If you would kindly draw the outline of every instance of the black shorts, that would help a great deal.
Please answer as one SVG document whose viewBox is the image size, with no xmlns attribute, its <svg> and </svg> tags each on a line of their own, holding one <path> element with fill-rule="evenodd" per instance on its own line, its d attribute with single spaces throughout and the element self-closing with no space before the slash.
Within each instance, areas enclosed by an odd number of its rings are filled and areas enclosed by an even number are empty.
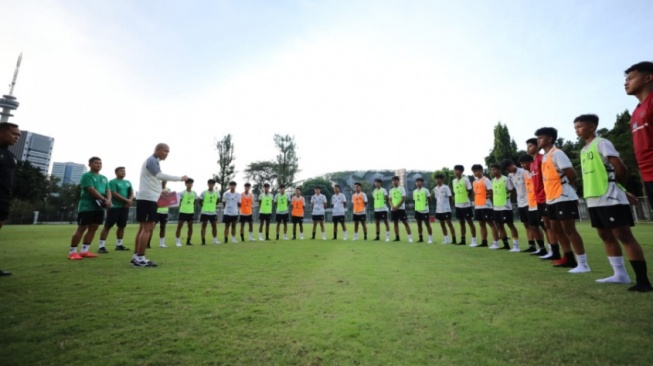
<svg viewBox="0 0 653 366">
<path fill-rule="evenodd" d="M 580 219 L 577 200 L 572 201 L 564 201 L 556 203 L 551 205 L 547 205 L 547 214 L 550 220 Z"/>
<path fill-rule="evenodd" d="M 312 219 L 314 222 L 317 221 L 324 221 L 324 215 L 312 215 Z"/>
<path fill-rule="evenodd" d="M 399 210 L 391 211 L 391 220 L 394 222 L 403 221 L 401 222 L 406 222 L 407 220 L 406 210 L 404 209 L 397 209 Z"/>
<path fill-rule="evenodd" d="M 194 214 L 192 213 L 179 213 L 178 221 L 181 222 L 194 222 L 195 218 Z"/>
<path fill-rule="evenodd" d="M 493 210 L 493 217 L 494 221 L 498 224 L 512 224 L 514 220 L 513 215 L 513 211 L 511 210 Z"/>
<path fill-rule="evenodd" d="M 218 219 L 217 213 L 216 215 L 206 214 L 200 214 L 200 222 L 210 222 L 212 223 L 217 222 L 217 217 Z"/>
<path fill-rule="evenodd" d="M 289 221 L 289 214 L 287 213 L 283 213 L 285 214 L 276 214 L 276 221 L 277 223 L 281 222 L 286 223 Z"/>
<path fill-rule="evenodd" d="M 529 207 L 527 206 L 523 207 L 519 207 L 518 209 L 519 217 L 521 222 L 528 225 L 529 223 L 528 217 Z"/>
<path fill-rule="evenodd" d="M 539 226 L 543 228 L 544 228 L 544 223 L 539 212 L 539 210 L 529 210 L 528 213 L 528 225 L 532 227 L 536 227 Z"/>
<path fill-rule="evenodd" d="M 110 208 L 107 212 L 105 223 L 105 227 L 111 228 L 115 225 L 120 228 L 126 227 L 127 222 L 129 214 L 129 208 L 125 207 L 120 207 L 118 208 Z"/>
<path fill-rule="evenodd" d="M 253 215 L 249 214 L 251 215 L 240 215 L 239 220 L 240 223 L 252 223 L 253 221 Z"/>
<path fill-rule="evenodd" d="M 429 222 L 429 218 L 430 216 L 428 212 L 425 213 L 415 212 L 414 216 L 416 221 L 422 221 Z"/>
<path fill-rule="evenodd" d="M 539 214 L 541 218 L 546 217 L 548 217 L 547 208 L 547 207 L 546 203 L 538 203 L 537 205 Z"/>
<path fill-rule="evenodd" d="M 157 219 L 157 213 L 158 205 L 156 201 L 141 200 L 137 200 L 136 209 L 136 220 L 141 223 L 144 222 L 155 222 Z"/>
<path fill-rule="evenodd" d="M 464 207 L 462 208 L 456 207 L 456 216 L 457 220 L 462 221 L 470 219 L 473 219 L 473 212 L 471 207 Z"/>
<path fill-rule="evenodd" d="M 445 212 L 441 213 L 435 213 L 435 216 L 436 220 L 441 221 L 446 221 L 451 220 L 452 214 L 451 216 L 451 212 Z"/>
<path fill-rule="evenodd" d="M 634 226 L 634 221 L 630 206 L 625 204 L 622 205 L 594 207 L 588 209 L 592 227 L 602 229 L 612 229 L 618 227 L 628 226 L 630 227 Z"/>
<path fill-rule="evenodd" d="M 269 214 L 263 213 L 259 213 L 259 222 L 268 222 L 268 224 L 271 220 L 271 213 Z"/>
<path fill-rule="evenodd" d="M 366 222 L 366 214 L 353 214 L 353 222 Z"/>
<path fill-rule="evenodd" d="M 345 221 L 345 216 L 343 215 L 335 215 L 337 216 L 332 216 L 332 222 L 335 223 L 344 223 Z"/>
<path fill-rule="evenodd" d="M 156 222 L 160 224 L 164 224 L 167 223 L 168 219 L 168 213 L 157 213 L 157 217 Z"/>
<path fill-rule="evenodd" d="M 292 216 L 292 223 L 294 224 L 299 223 L 303 223 L 304 218 L 299 216 Z"/>
<path fill-rule="evenodd" d="M 493 209 L 487 208 L 478 208 L 480 209 L 475 209 L 474 214 L 475 220 L 478 221 L 488 221 L 492 222 L 493 220 Z"/>
<path fill-rule="evenodd" d="M 377 220 L 383 220 L 383 221 L 387 220 L 387 211 L 375 211 L 374 214 L 374 219 Z"/>
<path fill-rule="evenodd" d="M 227 224 L 232 223 L 236 223 L 238 220 L 238 215 L 223 215 L 223 223 Z"/>
<path fill-rule="evenodd" d="M 78 212 L 77 224 L 81 226 L 96 225 L 101 225 L 104 220 L 104 213 L 103 209 L 102 211 L 90 211 Z"/>
</svg>

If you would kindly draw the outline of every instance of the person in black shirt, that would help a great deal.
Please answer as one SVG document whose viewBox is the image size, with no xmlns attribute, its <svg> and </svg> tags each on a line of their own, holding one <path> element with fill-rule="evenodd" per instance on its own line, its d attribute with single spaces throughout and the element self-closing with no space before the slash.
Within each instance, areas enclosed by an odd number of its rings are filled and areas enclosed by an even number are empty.
<svg viewBox="0 0 653 366">
<path fill-rule="evenodd" d="M 15 169 L 17 165 L 17 161 L 15 157 L 8 147 L 17 143 L 20 137 L 20 131 L 17 125 L 3 121 L 0 125 L 0 229 L 3 225 L 8 216 L 11 198 L 13 179 Z M 7 276 L 12 273 L 0 270 L 0 276 Z"/>
</svg>

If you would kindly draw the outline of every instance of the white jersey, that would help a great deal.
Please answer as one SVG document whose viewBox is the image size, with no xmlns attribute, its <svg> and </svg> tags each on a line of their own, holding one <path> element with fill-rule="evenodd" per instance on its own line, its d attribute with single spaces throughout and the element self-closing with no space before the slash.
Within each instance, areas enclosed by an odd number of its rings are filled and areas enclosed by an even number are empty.
<svg viewBox="0 0 653 366">
<path fill-rule="evenodd" d="M 510 193 L 506 193 L 507 197 L 506 198 L 506 204 L 502 206 L 497 206 L 495 205 L 493 209 L 496 211 L 499 211 L 512 210 L 512 207 Z M 505 185 L 507 192 L 511 191 L 515 188 L 514 187 L 511 180 L 504 176 L 501 176 L 506 179 L 505 180 Z M 498 180 L 497 178 L 493 178 L 492 181 Z M 494 196 L 497 192 L 493 192 Z"/>
<path fill-rule="evenodd" d="M 553 204 L 568 201 L 577 201 L 578 197 L 573 187 L 569 183 L 568 179 L 564 174 L 564 169 L 573 168 L 572 163 L 564 152 L 558 148 L 543 155 L 542 160 L 542 166 L 550 157 L 559 176 L 560 176 L 563 190 L 561 196 L 555 199 L 546 201 L 547 204 Z"/>
<path fill-rule="evenodd" d="M 325 213 L 325 207 L 327 203 L 327 199 L 326 196 L 320 193 L 319 195 L 313 195 L 311 198 L 311 204 L 313 205 L 312 214 L 313 215 L 324 215 Z"/>
<path fill-rule="evenodd" d="M 444 184 L 440 186 L 436 186 L 433 190 L 433 194 L 436 201 L 436 213 L 444 213 L 451 212 L 450 197 L 452 197 L 452 193 L 449 187 Z"/>
<path fill-rule="evenodd" d="M 236 192 L 232 193 L 228 191 L 223 194 L 222 202 L 224 203 L 224 215 L 233 216 L 238 216 L 239 211 L 238 206 L 241 200 L 241 194 Z"/>
<path fill-rule="evenodd" d="M 346 198 L 344 194 L 342 193 L 338 193 L 340 194 L 335 194 L 332 196 L 332 200 L 331 200 L 333 207 L 332 215 L 335 216 L 341 216 L 345 215 L 345 208 Z"/>
<path fill-rule="evenodd" d="M 619 158 L 619 154 L 609 140 L 601 139 L 597 144 L 597 149 L 608 174 L 608 188 L 606 193 L 599 197 L 590 197 L 586 198 L 587 206 L 590 207 L 613 206 L 618 205 L 629 205 L 628 199 L 624 191 L 619 188 L 615 182 L 615 175 L 614 168 L 607 158 L 611 156 Z M 586 145 L 581 151 L 586 151 L 589 145 Z"/>
<path fill-rule="evenodd" d="M 515 173 L 509 173 L 508 177 L 516 191 L 517 197 L 517 203 L 520 208 L 524 207 L 528 207 L 528 197 L 526 189 L 524 177 L 525 170 L 521 168 L 517 167 Z"/>
</svg>

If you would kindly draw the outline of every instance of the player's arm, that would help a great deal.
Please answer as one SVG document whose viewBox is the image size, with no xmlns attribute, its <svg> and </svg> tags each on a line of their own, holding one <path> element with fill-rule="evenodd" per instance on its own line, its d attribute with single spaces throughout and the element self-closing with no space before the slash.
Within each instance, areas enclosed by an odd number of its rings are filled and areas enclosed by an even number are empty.
<svg viewBox="0 0 653 366">
<path fill-rule="evenodd" d="M 346 197 L 343 201 L 343 206 L 346 210 L 347 206 L 347 202 Z"/>
<path fill-rule="evenodd" d="M 569 183 L 573 188 L 575 185 L 576 177 L 577 177 L 576 173 L 573 167 L 570 167 L 563 169 L 563 172 L 566 177 L 567 177 Z"/>
<path fill-rule="evenodd" d="M 628 176 L 628 172 L 627 168 L 623 162 L 619 157 L 615 156 L 607 156 L 608 160 L 613 167 L 615 172 L 615 177 L 616 183 L 620 185 L 625 191 L 625 186 L 627 182 Z M 628 200 L 631 204 L 639 204 L 639 199 L 635 195 L 629 192 L 625 192 Z"/>
<path fill-rule="evenodd" d="M 452 193 L 450 190 L 448 198 L 449 199 L 450 207 L 454 207 L 455 206 L 454 203 L 454 198 Z"/>
<path fill-rule="evenodd" d="M 105 193 L 106 197 L 106 201 L 104 203 L 107 208 L 110 208 L 112 204 L 111 202 L 112 198 L 112 193 L 110 189 L 108 188 L 107 188 Z"/>
</svg>

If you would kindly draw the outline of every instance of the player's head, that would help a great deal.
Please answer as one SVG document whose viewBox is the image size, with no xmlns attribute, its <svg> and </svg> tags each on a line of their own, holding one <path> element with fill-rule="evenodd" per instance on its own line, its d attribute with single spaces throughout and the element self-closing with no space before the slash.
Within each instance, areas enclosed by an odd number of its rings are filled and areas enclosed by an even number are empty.
<svg viewBox="0 0 653 366">
<path fill-rule="evenodd" d="M 156 157 L 160 160 L 165 160 L 167 157 L 170 151 L 170 149 L 168 145 L 164 143 L 160 143 L 155 146 L 154 156 Z"/>
<path fill-rule="evenodd" d="M 270 184 L 268 183 L 264 183 L 263 185 L 264 189 L 264 192 L 268 193 L 266 192 L 268 192 L 270 188 Z"/>
<path fill-rule="evenodd" d="M 378 178 L 377 177 L 374 181 L 375 186 L 376 188 L 380 188 L 382 184 L 382 180 Z"/>
<path fill-rule="evenodd" d="M 244 185 L 245 192 L 249 192 L 249 191 L 251 187 L 251 183 L 247 182 Z"/>
<path fill-rule="evenodd" d="M 455 165 L 454 168 L 454 173 L 458 179 L 459 178 L 462 176 L 462 175 L 464 171 L 464 166 L 462 165 Z"/>
<path fill-rule="evenodd" d="M 362 186 L 360 182 L 355 182 L 354 184 L 354 188 L 357 193 L 361 193 L 360 192 L 362 188 Z"/>
<path fill-rule="evenodd" d="M 537 137 L 538 147 L 543 149 L 553 146 L 556 141 L 558 136 L 557 129 L 550 127 L 543 127 L 535 131 L 535 136 Z"/>
<path fill-rule="evenodd" d="M 214 189 L 212 188 L 215 186 L 216 182 L 214 179 L 208 179 L 207 184 L 210 189 Z"/>
<path fill-rule="evenodd" d="M 337 194 L 341 193 L 340 192 L 341 187 L 337 184 L 335 184 L 334 187 L 334 192 Z"/>
<path fill-rule="evenodd" d="M 396 175 L 392 177 L 392 182 L 393 186 L 398 187 L 400 182 L 400 178 Z"/>
<path fill-rule="evenodd" d="M 190 178 L 188 178 L 185 182 L 185 184 L 187 188 L 187 190 L 190 190 L 192 188 L 194 181 L 194 179 Z"/>
<path fill-rule="evenodd" d="M 282 185 L 279 185 L 279 191 L 282 193 L 286 192 L 285 191 L 286 186 L 284 184 L 280 184 Z"/>
<path fill-rule="evenodd" d="M 492 175 L 497 178 L 501 176 L 501 169 L 499 164 L 495 163 L 494 163 L 490 165 L 490 170 Z"/>
<path fill-rule="evenodd" d="M 648 61 L 644 61 L 633 65 L 625 70 L 626 79 L 624 83 L 626 94 L 631 95 L 638 95 L 647 89 L 649 90 L 653 89 L 653 62 Z"/>
<path fill-rule="evenodd" d="M 314 189 L 315 194 L 320 194 L 321 190 L 321 186 L 317 185 L 319 186 L 315 186 Z"/>
<path fill-rule="evenodd" d="M 483 167 L 479 164 L 473 164 L 471 168 L 472 171 L 474 176 L 479 177 L 481 177 L 483 174 Z"/>
<path fill-rule="evenodd" d="M 441 185 L 442 185 L 443 180 L 444 178 L 443 174 L 437 174 L 435 175 L 436 183 L 436 184 Z"/>
<path fill-rule="evenodd" d="M 102 163 L 101 158 L 93 156 L 95 157 L 91 157 L 88 161 L 88 163 L 90 170 L 96 173 L 99 172 L 102 168 Z"/>
<path fill-rule="evenodd" d="M 419 177 L 415 179 L 416 186 L 419 188 L 422 188 L 423 184 L 424 181 L 422 177 Z"/>
<path fill-rule="evenodd" d="M 575 118 L 574 123 L 575 132 L 580 139 L 586 140 L 595 136 L 596 132 L 599 122 L 599 116 L 592 114 L 585 114 L 579 116 Z"/>
<path fill-rule="evenodd" d="M 526 170 L 530 170 L 530 166 L 533 161 L 533 157 L 531 155 L 525 154 L 519 157 L 518 161 L 522 168 Z"/>
<path fill-rule="evenodd" d="M 12 123 L 6 122 L 2 122 L 0 125 L 0 145 L 6 145 L 8 146 L 16 144 L 20 138 L 20 131 L 17 125 Z"/>
<path fill-rule="evenodd" d="M 229 184 L 229 188 L 232 193 L 235 191 L 237 184 L 235 181 L 230 181 Z"/>
<path fill-rule="evenodd" d="M 296 187 L 295 190 L 295 194 L 296 196 L 300 196 L 301 194 L 301 187 Z"/>
<path fill-rule="evenodd" d="M 533 155 L 538 154 L 538 153 L 540 149 L 538 146 L 537 138 L 530 138 L 526 140 L 527 149 L 527 153 L 531 155 Z"/>
<path fill-rule="evenodd" d="M 500 164 L 500 166 L 501 170 L 505 170 L 509 172 L 510 173 L 514 173 L 516 170 L 516 168 L 512 160 L 508 159 L 503 159 Z"/>
<path fill-rule="evenodd" d="M 126 175 L 126 168 L 121 166 L 114 169 L 114 172 L 117 178 L 121 179 L 125 177 Z"/>
</svg>

